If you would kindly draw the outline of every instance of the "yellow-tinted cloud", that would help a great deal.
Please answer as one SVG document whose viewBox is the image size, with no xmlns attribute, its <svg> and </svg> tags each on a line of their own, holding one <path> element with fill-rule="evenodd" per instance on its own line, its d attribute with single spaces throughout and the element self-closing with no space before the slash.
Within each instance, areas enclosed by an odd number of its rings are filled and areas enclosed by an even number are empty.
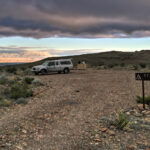
<svg viewBox="0 0 150 150">
<path fill-rule="evenodd" d="M 1 52 L 0 53 L 0 63 L 13 62 L 31 62 L 43 59 L 49 57 L 51 57 L 51 54 L 47 51 L 18 51 L 6 52 L 8 51 L 4 52 L 5 51 Z"/>
</svg>

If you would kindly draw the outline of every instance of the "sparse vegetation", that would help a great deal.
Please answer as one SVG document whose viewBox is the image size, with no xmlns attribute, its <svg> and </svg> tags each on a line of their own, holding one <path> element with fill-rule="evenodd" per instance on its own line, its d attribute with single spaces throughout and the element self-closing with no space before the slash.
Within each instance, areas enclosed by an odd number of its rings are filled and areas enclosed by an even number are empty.
<svg viewBox="0 0 150 150">
<path fill-rule="evenodd" d="M 32 73 L 30 68 L 28 68 L 24 70 L 24 74 L 27 75 L 32 75 L 34 73 Z"/>
<path fill-rule="evenodd" d="M 136 98 L 136 102 L 139 103 L 143 103 L 143 98 L 141 96 L 137 96 Z M 146 96 L 145 99 L 145 104 L 148 104 L 149 106 L 150 102 L 150 96 Z"/>
<path fill-rule="evenodd" d="M 8 83 L 8 78 L 4 76 L 0 76 L 0 84 L 4 85 Z"/>
<path fill-rule="evenodd" d="M 125 67 L 125 63 L 121 63 L 120 65 L 121 67 Z"/>
<path fill-rule="evenodd" d="M 21 83 L 18 83 L 12 86 L 8 89 L 5 89 L 4 93 L 10 98 L 12 99 L 25 98 L 29 97 L 33 95 L 33 91 L 26 85 L 28 84 L 23 83 L 25 84 Z"/>
<path fill-rule="evenodd" d="M 20 98 L 15 101 L 17 104 L 24 104 L 24 105 L 28 103 L 28 99 L 24 98 Z"/>
<path fill-rule="evenodd" d="M 116 118 L 115 119 L 114 124 L 118 129 L 123 130 L 129 123 L 129 118 L 124 112 L 120 112 L 116 114 Z"/>
<path fill-rule="evenodd" d="M 16 74 L 17 70 L 17 68 L 12 66 L 10 67 L 8 67 L 6 68 L 6 72 Z"/>
<path fill-rule="evenodd" d="M 136 70 L 138 70 L 138 65 L 133 65 L 133 69 Z"/>
<path fill-rule="evenodd" d="M 142 68 L 146 68 L 146 64 L 144 63 L 139 63 L 140 67 Z"/>
<path fill-rule="evenodd" d="M 38 86 L 42 85 L 41 81 L 40 80 L 36 78 L 36 79 L 33 80 L 32 83 L 34 86 Z"/>
<path fill-rule="evenodd" d="M 9 107 L 11 105 L 11 101 L 5 100 L 0 100 L 0 107 Z"/>
<path fill-rule="evenodd" d="M 30 77 L 25 77 L 24 80 L 25 83 L 28 84 L 32 84 L 32 81 L 35 79 Z"/>
</svg>

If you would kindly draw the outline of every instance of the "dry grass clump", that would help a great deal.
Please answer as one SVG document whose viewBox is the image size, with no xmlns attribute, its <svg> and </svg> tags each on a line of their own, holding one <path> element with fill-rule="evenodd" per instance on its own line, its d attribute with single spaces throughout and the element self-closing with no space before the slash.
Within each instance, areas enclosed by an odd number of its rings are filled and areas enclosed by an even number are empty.
<svg viewBox="0 0 150 150">
<path fill-rule="evenodd" d="M 114 124 L 118 129 L 123 130 L 129 123 L 129 119 L 128 115 L 123 112 L 120 112 L 116 114 L 116 117 L 113 123 L 114 123 Z"/>
<path fill-rule="evenodd" d="M 143 101 L 143 98 L 141 96 L 137 96 L 136 98 L 136 102 L 139 103 L 141 103 L 142 105 Z M 148 104 L 149 106 L 150 102 L 150 96 L 146 96 L 144 100 L 145 100 L 145 104 Z"/>
</svg>

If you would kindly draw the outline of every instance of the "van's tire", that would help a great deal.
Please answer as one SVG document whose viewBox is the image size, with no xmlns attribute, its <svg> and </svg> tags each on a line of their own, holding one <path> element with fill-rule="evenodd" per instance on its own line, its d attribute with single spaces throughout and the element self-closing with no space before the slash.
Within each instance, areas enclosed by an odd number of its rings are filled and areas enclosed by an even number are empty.
<svg viewBox="0 0 150 150">
<path fill-rule="evenodd" d="M 44 75 L 47 74 L 47 70 L 45 69 L 43 69 L 39 72 L 42 72 L 40 73 Z"/>
<path fill-rule="evenodd" d="M 65 73 L 63 74 L 68 74 L 70 72 L 69 68 L 65 68 L 63 72 Z"/>
<path fill-rule="evenodd" d="M 39 73 L 38 72 L 34 72 L 35 75 L 39 75 Z"/>
</svg>

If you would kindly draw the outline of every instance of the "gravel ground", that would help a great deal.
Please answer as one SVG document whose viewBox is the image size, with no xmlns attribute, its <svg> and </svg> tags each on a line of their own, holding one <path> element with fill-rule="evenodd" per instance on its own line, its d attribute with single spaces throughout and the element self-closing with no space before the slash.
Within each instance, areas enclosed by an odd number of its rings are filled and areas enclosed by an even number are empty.
<svg viewBox="0 0 150 150">
<path fill-rule="evenodd" d="M 108 116 L 113 112 L 121 109 L 125 109 L 136 105 L 135 100 L 135 96 L 141 94 L 141 84 L 139 81 L 135 81 L 134 72 L 132 71 L 119 71 L 99 70 L 89 69 L 85 71 L 79 71 L 75 70 L 68 74 L 53 74 L 49 75 L 37 76 L 42 82 L 45 85 L 35 90 L 35 95 L 29 103 L 25 106 L 18 105 L 12 108 L 1 115 L 0 116 L 0 143 L 1 149 L 19 150 L 68 150 L 91 149 L 91 146 L 89 146 L 89 134 L 87 131 L 91 129 L 91 126 L 95 124 L 98 120 L 100 116 Z M 150 83 L 146 81 L 146 88 L 147 86 L 146 94 L 150 89 Z"/>
</svg>

